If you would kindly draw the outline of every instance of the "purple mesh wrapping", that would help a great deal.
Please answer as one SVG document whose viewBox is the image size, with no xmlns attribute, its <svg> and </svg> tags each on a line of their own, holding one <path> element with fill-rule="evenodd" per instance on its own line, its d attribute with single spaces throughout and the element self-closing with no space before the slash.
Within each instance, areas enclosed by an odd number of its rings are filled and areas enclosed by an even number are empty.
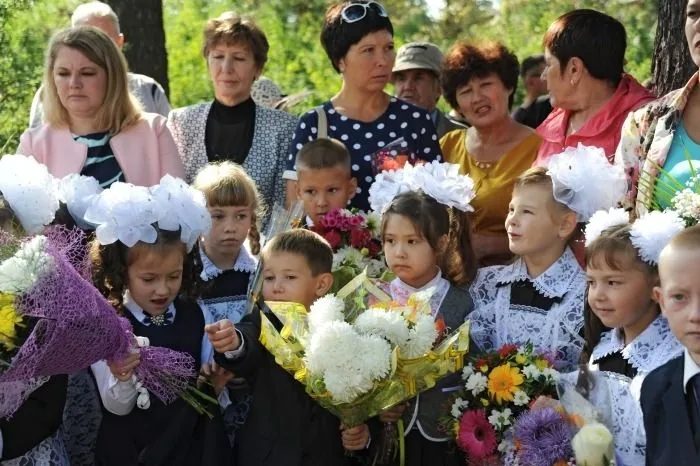
<svg viewBox="0 0 700 466">
<path fill-rule="evenodd" d="M 0 418 L 8 417 L 15 412 L 30 393 L 40 385 L 37 379 L 60 374 L 71 374 L 100 360 L 118 360 L 127 356 L 134 341 L 131 325 L 128 320 L 117 315 L 114 309 L 91 283 L 85 279 L 86 268 L 80 274 L 70 262 L 82 263 L 80 258 L 86 256 L 80 250 L 84 245 L 82 232 L 57 228 L 47 235 L 46 251 L 54 260 L 53 270 L 41 278 L 30 292 L 16 298 L 17 309 L 23 315 L 39 318 L 35 327 L 13 359 L 11 365 L 0 376 Z M 165 348 L 151 347 L 141 349 L 141 363 L 135 373 L 150 392 L 166 403 L 174 401 L 195 375 L 195 363 L 190 355 Z M 6 240 L 7 236 L 0 236 L 0 242 Z"/>
</svg>

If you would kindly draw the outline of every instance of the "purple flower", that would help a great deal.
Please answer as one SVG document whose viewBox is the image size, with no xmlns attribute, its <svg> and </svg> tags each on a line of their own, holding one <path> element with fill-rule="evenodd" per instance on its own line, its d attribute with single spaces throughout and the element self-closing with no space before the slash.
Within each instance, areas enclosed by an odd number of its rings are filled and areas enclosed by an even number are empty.
<svg viewBox="0 0 700 466">
<path fill-rule="evenodd" d="M 557 411 L 551 408 L 544 408 L 523 413 L 517 420 L 514 426 L 515 436 L 520 446 L 519 456 L 521 464 L 526 464 L 530 466 L 550 466 L 562 460 L 566 461 L 574 455 L 571 445 L 572 435 L 572 427 Z"/>
</svg>

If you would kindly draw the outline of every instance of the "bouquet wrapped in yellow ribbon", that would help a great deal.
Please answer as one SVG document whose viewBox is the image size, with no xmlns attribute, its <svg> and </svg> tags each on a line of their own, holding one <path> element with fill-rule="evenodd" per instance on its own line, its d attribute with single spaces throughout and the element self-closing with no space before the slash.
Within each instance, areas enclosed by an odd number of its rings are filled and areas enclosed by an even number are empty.
<svg viewBox="0 0 700 466">
<path fill-rule="evenodd" d="M 260 341 L 274 357 L 277 363 L 304 385 L 308 394 L 327 410 L 334 414 L 348 427 L 356 426 L 386 409 L 414 397 L 419 393 L 433 387 L 439 379 L 462 369 L 464 358 L 469 346 L 469 324 L 465 323 L 449 335 L 443 335 L 430 313 L 429 294 L 419 293 L 412 296 L 406 305 L 397 305 L 362 273 L 334 295 L 328 295 L 316 301 L 309 311 L 299 304 L 271 302 L 265 303 L 284 326 L 279 332 L 262 312 Z"/>
</svg>

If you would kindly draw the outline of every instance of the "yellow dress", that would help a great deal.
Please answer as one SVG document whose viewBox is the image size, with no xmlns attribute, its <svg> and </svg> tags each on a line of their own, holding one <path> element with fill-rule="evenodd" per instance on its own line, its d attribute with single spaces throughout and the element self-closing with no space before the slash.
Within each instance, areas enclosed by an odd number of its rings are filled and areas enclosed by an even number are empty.
<svg viewBox="0 0 700 466">
<path fill-rule="evenodd" d="M 470 219 L 472 231 L 476 233 L 490 235 L 506 235 L 505 223 L 514 183 L 516 178 L 533 165 L 542 140 L 535 132 L 524 139 L 506 154 L 488 167 L 482 163 L 480 167 L 474 159 L 469 156 L 466 147 L 466 129 L 448 132 L 440 141 L 441 150 L 446 161 L 452 163 L 460 165 L 461 173 L 469 175 L 474 181 L 476 195 L 471 204 L 474 209 L 473 215 Z"/>
</svg>

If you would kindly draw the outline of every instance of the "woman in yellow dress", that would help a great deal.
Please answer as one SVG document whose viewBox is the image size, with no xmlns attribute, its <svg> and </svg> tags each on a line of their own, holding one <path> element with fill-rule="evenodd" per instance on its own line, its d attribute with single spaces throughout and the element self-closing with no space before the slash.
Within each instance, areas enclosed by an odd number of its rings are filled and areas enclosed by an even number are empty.
<svg viewBox="0 0 700 466">
<path fill-rule="evenodd" d="M 475 210 L 471 219 L 474 247 L 480 266 L 503 264 L 509 261 L 511 257 L 505 225 L 515 179 L 532 165 L 542 140 L 532 129 L 513 120 L 509 114 L 519 75 L 519 65 L 516 56 L 499 42 L 488 42 L 479 45 L 459 43 L 452 47 L 445 59 L 442 80 L 443 93 L 446 99 L 454 109 L 464 116 L 471 127 L 447 133 L 439 142 L 446 161 L 460 165 L 462 173 L 469 174 L 475 182 L 476 198 L 471 202 Z"/>
</svg>

